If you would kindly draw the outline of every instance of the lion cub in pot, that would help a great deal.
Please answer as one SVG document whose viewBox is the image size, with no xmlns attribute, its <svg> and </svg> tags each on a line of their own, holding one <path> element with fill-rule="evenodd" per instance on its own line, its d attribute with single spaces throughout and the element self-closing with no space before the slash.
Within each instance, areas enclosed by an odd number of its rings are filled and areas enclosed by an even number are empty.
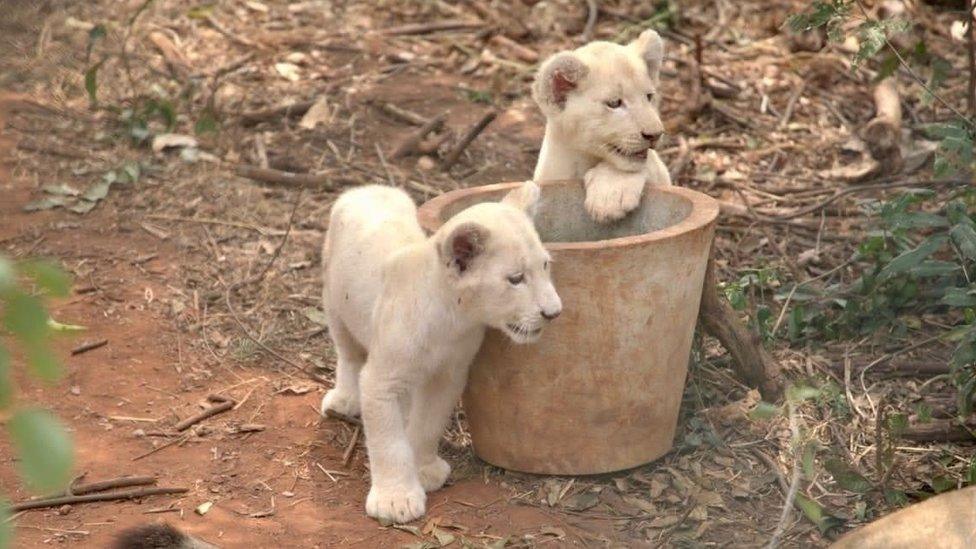
<svg viewBox="0 0 976 549">
<path fill-rule="evenodd" d="M 320 411 L 362 416 L 371 471 L 371 485 L 366 504 L 367 515 L 384 521 L 409 522 L 425 514 L 426 492 L 442 487 L 451 468 L 437 453 L 439 440 L 466 382 L 469 365 L 481 344 L 486 327 L 497 328 L 518 344 L 536 341 L 546 323 L 561 313 L 561 302 L 550 279 L 549 258 L 529 218 L 541 191 L 533 182 L 526 182 L 499 202 L 479 203 L 456 214 L 428 239 L 418 224 L 416 206 L 405 192 L 390 187 L 368 186 L 345 192 L 333 206 L 323 252 L 324 274 L 324 299 L 329 331 L 337 350 L 336 386 L 324 396 Z"/>
<path fill-rule="evenodd" d="M 655 149 L 664 130 L 659 111 L 659 75 L 664 56 L 664 43 L 654 30 L 647 30 L 626 46 L 597 40 L 574 50 L 557 53 L 544 62 L 537 73 L 532 89 L 533 97 L 547 119 L 544 138 L 533 178 L 537 182 L 566 179 L 583 179 L 585 187 L 585 208 L 592 219 L 605 224 L 620 219 L 639 205 L 645 185 L 664 187 L 672 185 L 670 177 Z"/>
</svg>

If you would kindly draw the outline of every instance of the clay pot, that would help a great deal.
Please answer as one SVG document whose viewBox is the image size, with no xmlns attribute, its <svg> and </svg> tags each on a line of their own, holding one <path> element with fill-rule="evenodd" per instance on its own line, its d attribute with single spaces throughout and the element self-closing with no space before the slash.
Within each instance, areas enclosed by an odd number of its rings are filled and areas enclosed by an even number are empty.
<svg viewBox="0 0 976 549">
<path fill-rule="evenodd" d="M 646 190 L 641 206 L 622 221 L 605 226 L 591 221 L 583 208 L 584 196 L 580 182 L 544 182 L 535 224 L 552 257 L 552 277 L 563 303 L 563 314 L 549 325 L 538 343 L 518 346 L 498 331 L 490 330 L 472 368 L 463 402 L 476 454 L 487 462 L 508 469 L 534 473 L 571 475 L 604 473 L 633 467 L 659 458 L 672 447 L 688 364 L 706 265 L 719 209 L 717 202 L 702 193 L 676 187 Z M 453 191 L 432 199 L 419 209 L 420 224 L 432 231 L 456 213 L 480 201 L 497 200 L 520 183 L 507 183 Z"/>
</svg>

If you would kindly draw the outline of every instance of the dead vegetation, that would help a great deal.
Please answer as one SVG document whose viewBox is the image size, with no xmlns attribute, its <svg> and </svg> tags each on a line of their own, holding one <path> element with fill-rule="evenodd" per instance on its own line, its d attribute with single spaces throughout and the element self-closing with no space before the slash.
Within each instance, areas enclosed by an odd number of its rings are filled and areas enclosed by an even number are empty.
<svg viewBox="0 0 976 549">
<path fill-rule="evenodd" d="M 773 538 L 786 545 L 825 545 L 835 535 L 919 498 L 972 482 L 972 425 L 959 422 L 948 365 L 951 347 L 936 330 L 955 321 L 938 314 L 916 314 L 909 329 L 852 338 L 809 340 L 786 337 L 803 284 L 824 288 L 857 278 L 854 253 L 874 226 L 868 201 L 888 199 L 907 188 L 927 188 L 948 196 L 970 180 L 935 180 L 931 160 L 936 147 L 922 132 L 923 121 L 944 120 L 967 103 L 967 72 L 947 74 L 942 103 L 921 101 L 921 84 L 902 70 L 876 83 L 879 67 L 868 63 L 851 69 L 851 44 L 827 41 L 820 33 L 786 33 L 783 22 L 806 7 L 806 2 L 467 1 L 268 1 L 193 3 L 142 0 L 133 2 L 44 3 L 4 22 L 15 30 L 0 40 L 15 53 L 0 60 L 0 87 L 22 94 L 7 127 L 18 139 L 13 174 L 32 187 L 32 209 L 66 209 L 41 225 L 2 233 L 5 251 L 17 257 L 48 253 L 57 223 L 77 223 L 113 203 L 104 231 L 138 232 L 179 253 L 179 269 L 162 277 L 163 292 L 146 305 L 178 331 L 180 357 L 195 355 L 194 366 L 176 371 L 181 385 L 206 391 L 231 379 L 270 377 L 275 391 L 236 391 L 233 398 L 264 406 L 309 377 L 328 386 L 334 362 L 319 310 L 319 250 L 331 203 L 343 187 L 381 182 L 406 188 L 420 202 L 448 189 L 525 178 L 532 172 L 544 124 L 527 91 L 537 61 L 591 38 L 625 41 L 650 24 L 660 27 L 668 45 L 662 105 L 671 140 L 661 150 L 676 183 L 722 199 L 723 218 L 715 245 L 717 278 L 742 295 L 744 307 L 735 310 L 791 385 L 783 414 L 765 417 L 758 396 L 730 372 L 728 355 L 710 339 L 701 338 L 694 357 L 675 451 L 654 464 L 611 476 L 549 479 L 500 471 L 472 459 L 460 412 L 447 435 L 458 480 L 480 477 L 507 490 L 503 501 L 470 505 L 481 514 L 498 505 L 541 507 L 559 520 L 529 531 L 510 525 L 479 539 L 466 525 L 442 517 L 469 504 L 455 497 L 423 527 L 406 530 L 420 542 L 439 547 L 459 540 L 513 547 L 542 543 L 763 546 Z M 956 14 L 919 2 L 907 2 L 914 32 L 958 68 L 966 56 L 949 32 Z M 126 301 L 99 263 L 103 247 L 58 256 L 76 278 L 76 293 Z M 358 428 L 328 420 L 339 459 L 323 468 L 324 474 L 366 478 Z M 169 417 L 151 425 L 165 434 L 200 421 L 252 424 L 262 416 L 231 420 L 239 402 L 218 394 L 208 409 L 178 425 Z M 209 432 L 192 430 L 148 451 L 181 452 L 185 442 L 260 430 Z M 344 500 L 358 510 L 361 497 L 347 493 Z M 126 258 L 140 270 L 149 259 Z M 788 500 L 798 512 L 780 514 Z"/>
</svg>

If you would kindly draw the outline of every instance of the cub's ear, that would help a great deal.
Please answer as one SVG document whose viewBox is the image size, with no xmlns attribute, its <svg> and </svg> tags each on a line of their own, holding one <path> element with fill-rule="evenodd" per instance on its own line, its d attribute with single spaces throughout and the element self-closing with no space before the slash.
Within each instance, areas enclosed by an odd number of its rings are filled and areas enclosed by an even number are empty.
<svg viewBox="0 0 976 549">
<path fill-rule="evenodd" d="M 629 44 L 646 63 L 649 76 L 653 82 L 658 82 L 660 70 L 664 57 L 664 42 L 656 31 L 649 29 L 644 31 L 633 41 Z"/>
<path fill-rule="evenodd" d="M 473 260 L 484 253 L 489 234 L 486 228 L 474 222 L 465 222 L 454 228 L 440 247 L 441 258 L 446 261 L 449 268 L 456 268 L 459 273 L 463 273 L 470 267 Z"/>
<path fill-rule="evenodd" d="M 588 67 L 577 56 L 570 52 L 563 52 L 555 55 L 547 60 L 539 69 L 532 87 L 533 98 L 544 112 L 551 109 L 562 110 L 565 106 L 568 94 L 576 89 L 589 72 Z"/>
<path fill-rule="evenodd" d="M 541 191 L 540 187 L 530 180 L 525 182 L 520 186 L 506 194 L 501 202 L 514 207 L 524 212 L 531 218 L 535 216 Z"/>
</svg>

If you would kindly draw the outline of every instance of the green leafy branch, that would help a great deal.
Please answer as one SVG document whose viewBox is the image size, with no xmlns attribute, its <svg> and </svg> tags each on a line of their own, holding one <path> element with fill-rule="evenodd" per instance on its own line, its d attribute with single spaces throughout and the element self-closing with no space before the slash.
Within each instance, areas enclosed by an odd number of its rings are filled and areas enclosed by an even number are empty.
<svg viewBox="0 0 976 549">
<path fill-rule="evenodd" d="M 6 346 L 6 342 L 12 340 L 20 350 L 32 375 L 48 383 L 57 380 L 61 374 L 61 367 L 50 346 L 51 336 L 55 331 L 74 328 L 53 321 L 47 313 L 44 303 L 46 296 L 64 297 L 69 294 L 70 280 L 66 273 L 49 263 L 37 261 L 14 263 L 0 256 L 0 305 L 3 326 L 9 337 L 0 343 L 0 411 L 6 418 L 7 433 L 18 455 L 18 469 L 30 488 L 42 493 L 63 488 L 69 482 L 73 456 L 71 438 L 51 412 L 32 406 L 19 406 L 16 401 L 16 388 L 12 373 L 14 358 Z M 10 547 L 12 532 L 8 520 L 0 520 L 0 549 Z M 26 281 L 33 288 L 28 292 Z"/>
</svg>

